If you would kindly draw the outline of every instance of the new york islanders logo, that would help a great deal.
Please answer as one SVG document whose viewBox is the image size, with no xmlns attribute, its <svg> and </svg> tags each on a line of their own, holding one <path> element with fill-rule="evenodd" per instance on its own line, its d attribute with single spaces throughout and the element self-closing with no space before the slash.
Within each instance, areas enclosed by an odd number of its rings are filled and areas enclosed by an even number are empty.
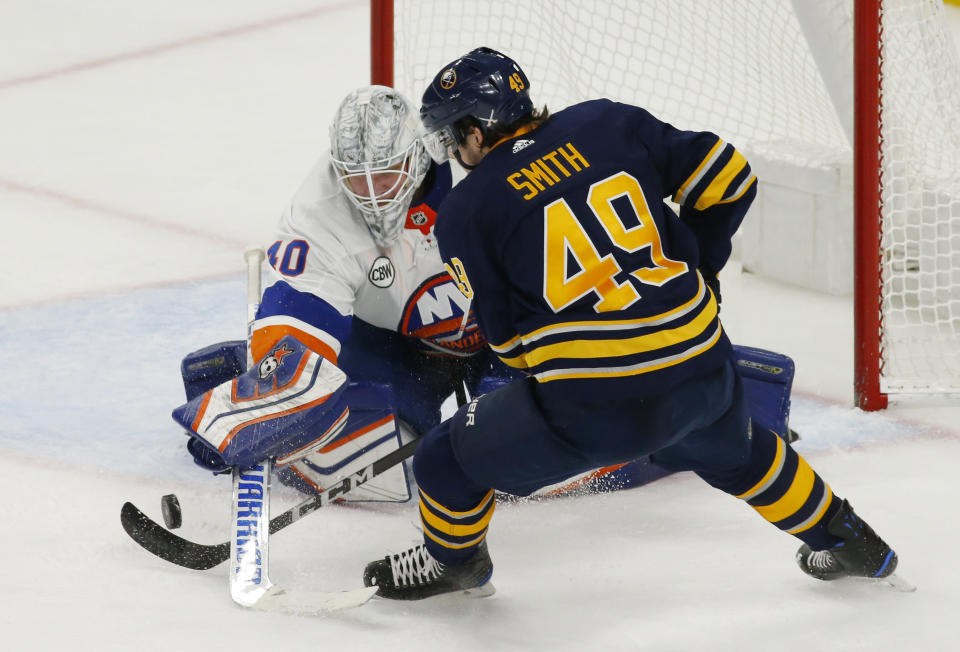
<svg viewBox="0 0 960 652">
<path fill-rule="evenodd" d="M 479 329 L 473 312 L 470 308 L 471 301 L 464 295 L 450 276 L 444 271 L 425 280 L 409 299 L 405 307 L 398 330 L 402 334 L 418 338 L 433 350 L 455 355 L 469 354 L 482 348 L 487 343 Z"/>
<path fill-rule="evenodd" d="M 288 348 L 285 343 L 280 346 L 266 355 L 258 365 L 258 374 L 260 379 L 264 380 L 270 377 L 280 366 L 283 362 L 284 357 L 294 352 Z"/>
</svg>

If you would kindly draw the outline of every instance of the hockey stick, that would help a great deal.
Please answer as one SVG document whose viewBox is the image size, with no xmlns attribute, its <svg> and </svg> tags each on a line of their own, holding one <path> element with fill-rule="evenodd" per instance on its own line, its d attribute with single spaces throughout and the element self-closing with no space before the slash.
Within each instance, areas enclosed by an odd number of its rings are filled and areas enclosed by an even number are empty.
<svg viewBox="0 0 960 652">
<path fill-rule="evenodd" d="M 229 556 L 233 561 L 228 571 L 231 598 L 241 606 L 252 607 L 274 587 L 268 576 L 269 564 L 269 521 L 272 460 L 266 459 L 250 468 L 233 467 L 232 474 L 231 531 Z M 257 246 L 252 246 L 243 251 L 247 269 L 246 367 L 250 370 L 254 363 L 251 347 L 253 328 L 261 297 L 261 268 L 265 255 L 263 249 Z"/>
<path fill-rule="evenodd" d="M 126 502 L 121 509 L 121 522 L 124 529 L 135 542 L 152 554 L 176 565 L 195 570 L 206 570 L 214 567 L 230 558 L 230 542 L 208 545 L 189 541 L 166 529 L 151 519 L 130 502 Z M 274 534 L 311 513 L 325 506 L 412 456 L 420 439 L 411 441 L 353 474 L 339 481 L 316 496 L 309 498 L 271 519 L 268 533 Z"/>
</svg>

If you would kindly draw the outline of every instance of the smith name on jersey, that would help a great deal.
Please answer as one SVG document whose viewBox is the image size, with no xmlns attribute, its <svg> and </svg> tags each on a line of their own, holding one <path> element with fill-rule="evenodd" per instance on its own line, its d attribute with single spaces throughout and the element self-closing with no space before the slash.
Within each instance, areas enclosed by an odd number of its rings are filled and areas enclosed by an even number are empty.
<svg viewBox="0 0 960 652">
<path fill-rule="evenodd" d="M 434 167 L 407 213 L 405 228 L 399 239 L 388 248 L 378 247 L 365 225 L 339 187 L 335 173 L 325 156 L 317 163 L 281 217 L 277 239 L 267 251 L 272 283 L 264 292 L 254 328 L 252 348 L 256 360 L 281 338 L 290 333 L 335 363 L 355 317 L 371 325 L 418 339 L 428 352 L 445 355 L 470 355 L 486 345 L 472 314 L 469 300 L 463 296 L 442 265 L 433 231 L 437 208 L 453 185 L 449 164 Z"/>
<path fill-rule="evenodd" d="M 510 366 L 529 370 L 540 382 L 565 381 L 572 391 L 626 391 L 635 396 L 658 394 L 687 378 L 719 367 L 732 350 L 719 321 L 717 301 L 698 270 L 719 271 L 730 256 L 731 240 L 756 192 L 756 179 L 743 156 L 713 133 L 680 131 L 639 108 L 603 99 L 577 104 L 553 115 L 544 125 L 496 144 L 480 165 L 455 187 L 443 205 L 437 231 L 442 257 L 474 303 L 481 327 L 494 351 Z M 679 207 L 679 216 L 664 200 L 671 197 Z"/>
</svg>

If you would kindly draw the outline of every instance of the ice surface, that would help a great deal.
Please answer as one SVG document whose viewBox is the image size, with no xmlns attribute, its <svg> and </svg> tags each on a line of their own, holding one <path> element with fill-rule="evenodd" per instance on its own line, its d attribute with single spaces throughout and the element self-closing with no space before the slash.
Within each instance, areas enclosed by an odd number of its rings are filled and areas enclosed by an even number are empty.
<svg viewBox="0 0 960 652">
<path fill-rule="evenodd" d="M 960 650 L 955 618 L 960 602 L 960 573 L 952 560 L 959 529 L 954 474 L 960 459 L 959 409 L 948 404 L 895 406 L 883 414 L 864 414 L 852 408 L 851 301 L 788 288 L 729 268 L 723 273 L 725 327 L 736 342 L 788 352 L 798 364 L 792 424 L 804 437 L 796 448 L 899 550 L 902 574 L 920 587 L 913 595 L 856 583 L 822 584 L 803 577 L 791 559 L 797 544 L 741 504 L 687 475 L 672 476 L 645 488 L 605 495 L 500 505 L 489 535 L 498 592 L 492 599 L 401 604 L 375 601 L 360 609 L 316 618 L 247 612 L 230 602 L 224 568 L 192 573 L 153 558 L 132 543 L 119 526 L 119 506 L 130 499 L 159 520 L 159 496 L 176 491 L 184 508 L 183 535 L 209 544 L 227 539 L 229 483 L 194 468 L 168 412 L 182 400 L 178 364 L 183 353 L 218 340 L 242 338 L 245 309 L 243 246 L 268 241 L 276 218 L 325 141 L 327 122 L 342 95 L 368 79 L 367 3 L 358 1 L 236 0 L 53 3 L 7 0 L 0 5 L 0 261 L 0 360 L 0 448 L 3 515 L 0 537 L 0 650 L 25 650 L 640 650 Z M 364 563 L 417 541 L 415 508 L 407 505 L 326 508 L 271 540 L 271 578 L 293 588 L 322 591 L 357 588 Z M 274 513 L 298 499 L 281 490 Z"/>
</svg>

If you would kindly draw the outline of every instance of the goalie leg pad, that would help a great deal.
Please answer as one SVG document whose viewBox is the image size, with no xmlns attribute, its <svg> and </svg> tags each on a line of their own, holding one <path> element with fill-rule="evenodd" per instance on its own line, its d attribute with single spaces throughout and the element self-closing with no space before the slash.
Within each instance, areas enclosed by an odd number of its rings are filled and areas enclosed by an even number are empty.
<svg viewBox="0 0 960 652">
<path fill-rule="evenodd" d="M 743 389 L 748 411 L 753 422 L 774 432 L 786 441 L 790 442 L 789 429 L 790 398 L 795 368 L 793 360 L 786 355 L 752 347 L 734 346 L 734 359 L 743 384 Z"/>
<path fill-rule="evenodd" d="M 341 401 L 349 406 L 349 417 L 341 432 L 336 438 L 297 461 L 278 469 L 275 476 L 284 484 L 308 494 L 316 494 L 397 449 L 401 445 L 404 426 L 394 415 L 391 388 L 383 383 L 349 383 Z M 344 500 L 351 502 L 370 501 L 404 502 L 410 499 L 409 481 L 405 465 L 400 464 L 374 479 L 362 485 L 345 496 Z"/>
</svg>

